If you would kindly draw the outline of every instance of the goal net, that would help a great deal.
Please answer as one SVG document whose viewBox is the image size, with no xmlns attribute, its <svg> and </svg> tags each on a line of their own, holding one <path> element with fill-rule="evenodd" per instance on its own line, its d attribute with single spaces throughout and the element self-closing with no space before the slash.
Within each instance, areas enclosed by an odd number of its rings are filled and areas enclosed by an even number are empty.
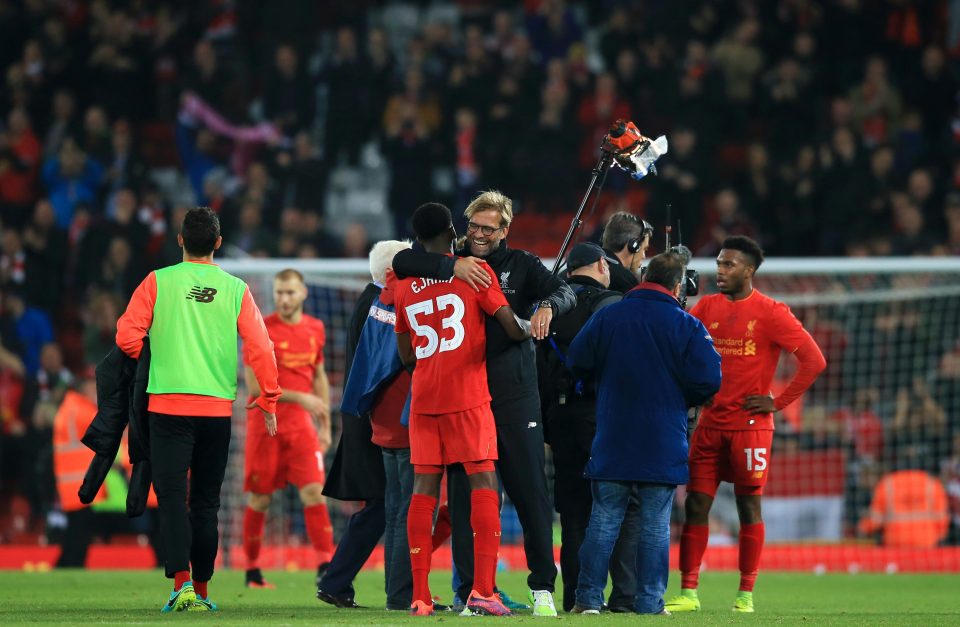
<svg viewBox="0 0 960 627">
<path fill-rule="evenodd" d="M 755 280 L 756 288 L 790 305 L 822 349 L 829 366 L 805 396 L 776 416 L 777 428 L 763 504 L 767 538 L 763 568 L 822 571 L 960 571 L 960 475 L 960 261 L 950 259 L 871 258 L 867 259 L 772 259 L 765 262 Z M 250 260 L 222 262 L 223 268 L 247 281 L 264 314 L 273 310 L 272 277 L 280 270 L 292 266 L 304 274 L 310 289 L 305 311 L 323 320 L 328 331 L 325 358 L 333 408 L 338 406 L 344 378 L 346 330 L 355 302 L 369 278 L 366 260 Z M 265 568 L 313 567 L 296 492 L 290 488 L 273 499 L 261 562 Z M 245 497 L 242 491 L 244 416 L 238 409 L 221 513 L 225 562 L 241 568 L 241 523 Z M 737 569 L 737 516 L 732 489 L 726 485 L 719 493 L 711 516 L 711 538 L 704 568 Z M 715 293 L 713 260 L 697 258 L 692 265 L 701 272 L 701 293 Z M 795 370 L 795 358 L 782 356 L 774 385 L 775 393 L 787 385 Z M 357 504 L 329 502 L 337 535 Z M 504 509 L 504 541 L 523 542 L 511 507 Z M 509 567 L 525 568 L 522 549 L 507 545 L 500 554 Z M 682 520 L 682 488 L 674 512 L 676 540 Z M 334 443 L 338 438 L 339 414 L 334 411 Z"/>
</svg>

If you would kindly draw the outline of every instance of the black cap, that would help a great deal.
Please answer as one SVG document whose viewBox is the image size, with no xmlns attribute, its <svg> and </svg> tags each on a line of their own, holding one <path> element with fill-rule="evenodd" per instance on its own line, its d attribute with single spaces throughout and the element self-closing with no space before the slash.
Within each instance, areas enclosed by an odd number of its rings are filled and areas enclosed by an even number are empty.
<svg viewBox="0 0 960 627">
<path fill-rule="evenodd" d="M 567 258 L 567 272 L 571 272 L 577 269 L 594 263 L 602 258 L 606 258 L 608 262 L 617 263 L 617 261 L 609 256 L 605 252 L 599 245 L 592 243 L 580 243 L 572 248 Z"/>
</svg>

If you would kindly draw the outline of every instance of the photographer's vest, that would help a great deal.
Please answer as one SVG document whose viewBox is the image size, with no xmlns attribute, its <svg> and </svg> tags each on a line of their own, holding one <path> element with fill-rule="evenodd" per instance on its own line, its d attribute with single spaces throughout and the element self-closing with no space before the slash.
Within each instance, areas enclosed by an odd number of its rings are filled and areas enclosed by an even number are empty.
<svg viewBox="0 0 960 627">
<path fill-rule="evenodd" d="M 150 335 L 152 354 L 147 392 L 151 394 L 193 394 L 233 400 L 237 397 L 238 337 L 237 323 L 246 286 L 244 282 L 212 264 L 184 262 L 155 271 L 157 290 Z"/>
</svg>

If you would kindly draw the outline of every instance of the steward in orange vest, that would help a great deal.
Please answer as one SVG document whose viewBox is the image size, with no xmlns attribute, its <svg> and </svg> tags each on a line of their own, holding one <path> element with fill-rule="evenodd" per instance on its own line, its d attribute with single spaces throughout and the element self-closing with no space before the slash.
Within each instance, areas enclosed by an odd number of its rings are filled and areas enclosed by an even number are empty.
<svg viewBox="0 0 960 627">
<path fill-rule="evenodd" d="M 883 546 L 924 548 L 935 546 L 946 537 L 949 525 L 947 496 L 944 487 L 936 478 L 921 470 L 900 470 L 885 475 L 875 488 L 870 508 L 870 514 L 860 521 L 860 531 L 866 534 L 881 532 Z"/>
<path fill-rule="evenodd" d="M 53 430 L 54 470 L 61 507 L 64 512 L 76 511 L 85 507 L 78 496 L 78 492 L 94 453 L 81 442 L 81 438 L 97 413 L 97 404 L 82 394 L 73 390 L 67 391 L 55 416 Z M 92 503 L 96 503 L 105 499 L 105 491 L 101 487 Z"/>
</svg>

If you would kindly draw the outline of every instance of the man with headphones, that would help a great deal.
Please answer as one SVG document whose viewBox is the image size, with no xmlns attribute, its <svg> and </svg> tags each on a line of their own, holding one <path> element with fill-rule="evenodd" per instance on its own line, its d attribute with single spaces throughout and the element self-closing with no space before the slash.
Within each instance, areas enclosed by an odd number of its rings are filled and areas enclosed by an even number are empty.
<svg viewBox="0 0 960 627">
<path fill-rule="evenodd" d="M 605 252 L 617 261 L 609 263 L 611 279 L 609 289 L 625 293 L 640 283 L 639 269 L 641 263 L 645 258 L 654 229 L 647 221 L 627 212 L 621 211 L 613 214 L 605 224 L 601 240 L 601 245 Z"/>
</svg>

